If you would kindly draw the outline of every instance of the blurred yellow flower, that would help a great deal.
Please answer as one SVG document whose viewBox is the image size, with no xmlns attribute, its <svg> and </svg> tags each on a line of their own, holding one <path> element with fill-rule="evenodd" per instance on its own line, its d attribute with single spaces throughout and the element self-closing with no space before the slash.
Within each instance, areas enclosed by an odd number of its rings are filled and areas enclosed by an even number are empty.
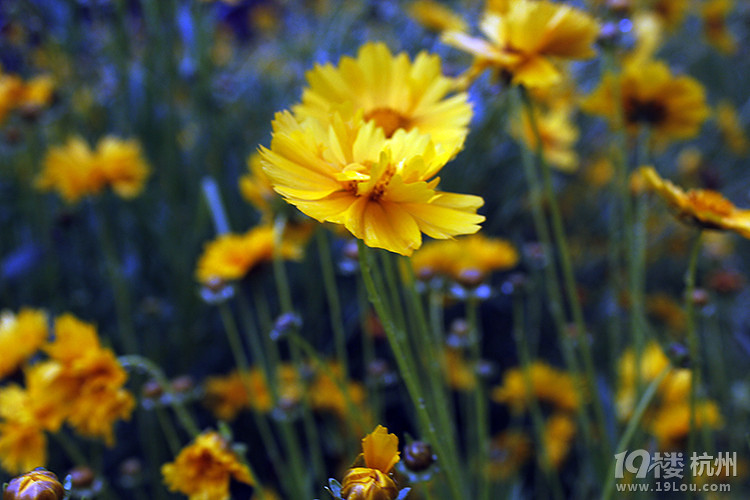
<svg viewBox="0 0 750 500">
<path fill-rule="evenodd" d="M 231 448 L 230 444 L 221 435 L 213 431 L 208 431 L 197 436 L 193 442 L 181 450 L 174 462 L 164 464 L 161 469 L 164 481 L 170 491 L 183 493 L 191 500 L 226 500 L 230 499 L 229 488 L 231 479 L 251 485 L 255 484 L 255 480 L 247 466 L 243 464 Z"/>
<path fill-rule="evenodd" d="M 709 0 L 701 5 L 701 15 L 703 20 L 704 32 L 706 38 L 711 45 L 721 52 L 729 55 L 734 54 L 737 50 L 737 41 L 728 29 L 726 23 L 728 17 L 733 9 L 733 0 Z"/>
<path fill-rule="evenodd" d="M 477 381 L 477 374 L 474 366 L 470 364 L 462 352 L 456 349 L 446 348 L 444 351 L 444 371 L 448 386 L 457 391 L 471 391 L 476 387 Z"/>
<path fill-rule="evenodd" d="M 725 142 L 734 153 L 738 155 L 746 155 L 750 149 L 750 143 L 735 108 L 728 101 L 724 100 L 719 102 L 716 107 L 715 119 L 719 129 Z"/>
<path fill-rule="evenodd" d="M 0 311 L 0 353 L 0 379 L 14 372 L 39 349 L 46 339 L 48 334 L 47 315 L 43 311 L 25 308 L 15 314 L 10 311 Z"/>
<path fill-rule="evenodd" d="M 457 281 L 467 272 L 478 273 L 483 277 L 494 271 L 502 271 L 511 269 L 517 265 L 519 258 L 518 252 L 509 241 L 498 238 L 488 238 L 481 233 L 444 241 L 430 241 L 413 255 L 412 264 L 418 276 L 437 274 L 446 276 Z"/>
<path fill-rule="evenodd" d="M 274 254 L 274 227 L 267 225 L 255 227 L 243 234 L 228 233 L 219 236 L 214 240 L 205 244 L 203 252 L 199 259 L 196 270 L 196 277 L 199 282 L 205 284 L 217 279 L 224 281 L 229 281 L 241 279 L 257 266 L 265 262 L 272 262 Z M 303 248 L 299 241 L 286 237 L 282 239 L 280 253 L 283 259 L 299 260 L 303 254 Z"/>
<path fill-rule="evenodd" d="M 674 76 L 666 64 L 659 61 L 636 61 L 626 63 L 619 78 L 612 74 L 605 74 L 599 87 L 583 101 L 582 109 L 590 113 L 603 116 L 614 122 L 621 113 L 629 132 L 635 134 L 644 126 L 652 131 L 654 139 L 661 142 L 674 139 L 687 139 L 697 135 L 703 123 L 710 114 L 705 101 L 705 92 L 700 83 L 688 76 Z M 619 102 L 614 98 L 619 92 L 620 98 Z"/>
<path fill-rule="evenodd" d="M 55 88 L 55 81 L 50 75 L 40 75 L 31 79 L 24 84 L 22 92 L 19 99 L 19 106 L 23 107 L 38 108 L 47 106 L 51 103 Z"/>
<path fill-rule="evenodd" d="M 490 478 L 497 479 L 507 479 L 516 475 L 524 464 L 532 455 L 533 446 L 530 437 L 521 431 L 508 430 L 503 432 L 492 438 L 490 446 L 490 460 L 488 466 L 487 472 Z"/>
<path fill-rule="evenodd" d="M 576 385 L 576 380 L 569 374 L 537 360 L 529 366 L 529 375 L 531 383 L 531 393 L 540 401 L 550 403 L 559 410 L 572 411 L 578 408 L 581 403 Z M 513 368 L 504 373 L 502 385 L 494 388 L 491 393 L 491 399 L 498 403 L 508 404 L 514 413 L 521 413 L 527 409 L 530 401 L 527 391 L 525 377 L 521 368 Z"/>
<path fill-rule="evenodd" d="M 562 78 L 562 72 L 555 62 L 565 60 L 587 59 L 596 56 L 593 45 L 599 33 L 599 24 L 586 13 L 573 7 L 544 0 L 512 0 L 502 6 L 486 11 L 479 27 L 487 39 L 476 38 L 457 31 L 446 33 L 443 38 L 445 42 L 474 55 L 475 61 L 470 74 L 475 75 L 487 68 L 493 68 L 508 74 L 512 83 L 532 87 L 548 86 L 559 82 Z"/>
<path fill-rule="evenodd" d="M 690 4 L 689 0 L 640 0 L 644 7 L 656 15 L 663 24 L 666 29 L 670 30 L 674 30 L 681 25 L 690 8 Z"/>
<path fill-rule="evenodd" d="M 16 474 L 31 470 L 37 467 L 46 465 L 47 455 L 47 440 L 43 430 L 24 410 L 13 407 L 6 407 L 7 399 L 6 394 L 12 387 L 0 389 L 0 416 L 3 420 L 0 420 L 0 466 L 6 471 L 12 474 Z"/>
<path fill-rule="evenodd" d="M 414 0 L 408 7 L 408 11 L 409 15 L 425 28 L 434 31 L 439 32 L 451 30 L 461 31 L 465 31 L 469 28 L 466 22 L 463 18 L 441 3 L 433 0 Z"/>
<path fill-rule="evenodd" d="M 318 221 L 342 224 L 355 236 L 371 247 L 383 248 L 403 255 L 409 255 L 422 244 L 422 232 L 434 238 L 445 239 L 457 235 L 477 232 L 484 217 L 475 213 L 484 202 L 481 197 L 440 192 L 436 188 L 440 178 L 433 178 L 444 165 L 445 155 L 439 155 L 429 137 L 421 134 L 415 129 L 408 132 L 399 129 L 389 140 L 374 121 L 364 122 L 356 119 L 345 121 L 338 115 L 334 115 L 330 124 L 312 119 L 300 123 L 288 112 L 277 114 L 273 126 L 274 132 L 270 149 L 261 148 L 265 171 L 271 179 L 277 192 L 303 212 Z"/>
<path fill-rule="evenodd" d="M 416 130 L 431 137 L 438 155 L 444 155 L 444 163 L 453 157 L 463 146 L 472 112 L 466 92 L 455 93 L 456 81 L 441 74 L 441 57 L 422 51 L 412 63 L 406 53 L 400 53 L 394 56 L 384 43 L 367 43 L 360 48 L 356 59 L 346 56 L 342 57 L 337 68 L 330 64 L 318 65 L 307 73 L 308 88 L 303 91 L 301 103 L 293 108 L 294 114 L 301 119 L 313 117 L 326 122 L 332 111 L 340 111 L 348 106 L 352 111 L 363 113 L 365 121 L 374 121 L 377 127 L 381 128 L 386 138 L 390 138 L 399 130 L 407 131 Z"/>
<path fill-rule="evenodd" d="M 643 167 L 639 170 L 647 185 L 666 201 L 677 212 L 677 216 L 684 222 L 706 229 L 732 231 L 746 238 L 750 238 L 750 210 L 739 209 L 719 193 L 711 190 L 692 190 L 684 191 L 669 181 L 662 179 L 653 167 Z"/>
<path fill-rule="evenodd" d="M 550 416 L 545 424 L 544 437 L 547 452 L 550 460 L 553 466 L 559 468 L 567 457 L 569 453 L 573 439 L 576 433 L 576 425 L 573 419 L 569 415 L 557 413 Z"/>
<path fill-rule="evenodd" d="M 134 140 L 124 140 L 111 136 L 107 136 L 98 142 L 94 160 L 95 164 L 94 169 L 100 173 L 105 183 L 111 187 L 121 198 L 133 198 L 141 192 L 144 182 L 151 171 L 142 154 L 140 144 Z"/>
<path fill-rule="evenodd" d="M 354 467 L 349 469 L 342 482 L 341 496 L 346 500 L 393 500 L 398 494 L 398 487 L 389 474 L 394 465 L 399 461 L 398 438 L 393 434 L 389 434 L 386 427 L 378 425 L 374 431 L 366 436 L 362 441 L 364 467 Z"/>
<path fill-rule="evenodd" d="M 534 112 L 535 121 L 541 141 L 544 158 L 553 166 L 564 172 L 572 172 L 578 169 L 578 156 L 575 150 L 575 145 L 579 135 L 579 131 L 572 118 L 572 108 L 560 106 L 544 111 L 536 108 Z M 531 117 L 527 110 L 524 111 L 519 122 L 514 123 L 513 134 L 518 138 L 522 139 L 530 150 L 535 151 L 538 146 L 537 138 L 532 124 Z"/>
<path fill-rule="evenodd" d="M 242 196 L 257 209 L 262 213 L 263 220 L 270 223 L 273 217 L 272 203 L 276 200 L 280 199 L 273 189 L 273 185 L 267 175 L 264 171 L 262 165 L 261 157 L 258 152 L 254 152 L 247 159 L 248 172 L 241 176 L 239 181 L 239 185 Z"/>
<path fill-rule="evenodd" d="M 679 404 L 667 405 L 655 413 L 648 426 L 650 433 L 657 438 L 659 449 L 673 449 L 681 447 L 690 430 L 690 406 L 687 400 Z M 713 401 L 698 401 L 696 405 L 695 424 L 698 429 L 703 428 L 718 429 L 724 424 L 718 406 Z"/>
<path fill-rule="evenodd" d="M 361 383 L 343 380 L 340 364 L 334 362 L 327 365 L 331 375 L 321 369 L 307 390 L 310 397 L 310 405 L 314 410 L 331 412 L 345 419 L 351 412 L 349 405 L 361 407 L 365 400 L 366 392 Z"/>
</svg>

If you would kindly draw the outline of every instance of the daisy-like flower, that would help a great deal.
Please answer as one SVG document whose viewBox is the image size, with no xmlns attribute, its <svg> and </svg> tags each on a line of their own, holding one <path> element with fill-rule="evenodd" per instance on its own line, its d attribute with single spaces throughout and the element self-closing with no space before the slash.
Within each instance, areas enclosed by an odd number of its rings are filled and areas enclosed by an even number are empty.
<svg viewBox="0 0 750 500">
<path fill-rule="evenodd" d="M 486 237 L 480 233 L 452 240 L 428 242 L 418 251 L 413 255 L 412 264 L 417 275 L 428 276 L 435 274 L 443 275 L 455 280 L 460 280 L 465 272 L 478 273 L 483 277 L 494 271 L 503 271 L 515 267 L 519 259 L 518 253 L 511 243 L 503 239 Z"/>
<path fill-rule="evenodd" d="M 37 417 L 35 402 L 30 396 L 28 392 L 16 385 L 10 385 L 0 389 L 0 465 L 5 471 L 17 474 L 46 464 L 47 456 L 47 440 L 43 426 Z"/>
<path fill-rule="evenodd" d="M 546 160 L 553 166 L 564 172 L 574 172 L 578 167 L 578 157 L 575 151 L 575 144 L 578 139 L 579 131 L 572 119 L 571 108 L 560 106 L 544 111 L 535 108 L 534 113 L 535 121 L 541 141 L 543 153 Z M 514 124 L 513 132 L 516 136 L 521 138 L 530 150 L 535 151 L 538 143 L 528 110 L 524 110 L 519 123 Z"/>
<path fill-rule="evenodd" d="M 723 230 L 732 231 L 746 238 L 750 238 L 750 210 L 737 208 L 734 204 L 715 191 L 711 190 L 692 189 L 685 191 L 668 180 L 662 179 L 653 167 L 643 167 L 638 171 L 648 187 L 654 191 L 674 209 L 681 220 L 704 229 Z"/>
<path fill-rule="evenodd" d="M 551 462 L 554 467 L 560 467 L 569 454 L 573 439 L 576 433 L 576 425 L 574 420 L 569 415 L 562 413 L 556 413 L 549 417 L 545 424 L 544 433 L 544 438 L 547 452 Z"/>
<path fill-rule="evenodd" d="M 347 500 L 393 500 L 398 494 L 398 487 L 390 475 L 391 470 L 400 459 L 398 449 L 398 438 L 393 434 L 389 434 L 387 429 L 379 424 L 374 431 L 366 436 L 362 441 L 363 454 L 361 456 L 364 462 L 363 466 L 356 466 L 349 469 L 342 482 L 341 497 Z"/>
<path fill-rule="evenodd" d="M 486 39 L 473 37 L 461 32 L 449 32 L 444 35 L 444 41 L 475 56 L 475 62 L 469 73 L 472 77 L 489 67 L 509 75 L 512 83 L 532 87 L 548 86 L 560 82 L 562 73 L 556 61 L 586 59 L 595 56 L 594 43 L 599 33 L 599 24 L 586 13 L 573 7 L 544 0 L 512 0 L 508 2 L 499 2 L 499 6 L 488 9 L 481 20 L 480 28 Z"/>
<path fill-rule="evenodd" d="M 272 261 L 274 253 L 274 230 L 272 226 L 265 225 L 256 227 L 243 234 L 230 233 L 221 235 L 214 240 L 206 244 L 203 253 L 200 257 L 197 265 L 196 277 L 200 283 L 207 284 L 214 280 L 229 281 L 241 279 L 259 264 Z M 282 239 L 280 251 L 282 258 L 296 260 L 302 257 L 303 245 L 299 238 L 295 238 L 287 234 Z"/>
<path fill-rule="evenodd" d="M 304 213 L 319 221 L 342 224 L 355 236 L 371 247 L 383 248 L 403 255 L 409 255 L 422 244 L 422 232 L 434 238 L 445 239 L 456 235 L 475 233 L 484 217 L 475 213 L 484 202 L 481 197 L 441 192 L 436 189 L 439 181 L 435 176 L 445 163 L 446 157 L 438 153 L 429 137 L 416 131 L 397 130 L 390 139 L 374 121 L 365 122 L 355 117 L 345 121 L 336 113 L 329 123 L 310 118 L 301 123 L 289 112 L 276 114 L 271 149 L 261 148 L 265 170 L 278 193 Z"/>
<path fill-rule="evenodd" d="M 408 10 L 409 15 L 419 23 L 426 28 L 433 31 L 440 32 L 451 30 L 460 31 L 464 31 L 468 29 L 468 25 L 464 19 L 443 4 L 433 0 L 416 0 L 409 5 Z"/>
<path fill-rule="evenodd" d="M 576 380 L 567 373 L 542 362 L 534 362 L 529 367 L 529 373 L 533 393 L 538 400 L 547 402 L 564 411 L 573 411 L 581 404 L 576 387 Z M 491 398 L 495 402 L 508 404 L 514 413 L 521 413 L 527 408 L 529 403 L 524 374 L 521 368 L 515 368 L 507 371 L 504 375 L 502 385 L 492 389 Z"/>
<path fill-rule="evenodd" d="M 643 125 L 652 129 L 654 139 L 660 142 L 673 139 L 689 139 L 697 134 L 710 113 L 705 101 L 705 91 L 699 82 L 687 75 L 674 76 L 667 65 L 660 61 L 638 61 L 626 63 L 620 77 L 610 74 L 605 75 L 599 87 L 583 101 L 582 108 L 587 112 L 615 120 L 621 110 L 628 132 L 636 134 Z M 616 100 L 618 85 L 621 101 Z"/>
<path fill-rule="evenodd" d="M 142 190 L 144 183 L 150 172 L 150 168 L 143 157 L 140 145 L 136 140 L 123 140 L 113 136 L 107 136 L 98 143 L 95 155 L 95 164 L 94 169 L 100 173 L 106 183 L 122 198 L 132 198 L 138 195 Z"/>
<path fill-rule="evenodd" d="M 391 137 L 399 130 L 409 131 L 416 130 L 431 137 L 438 152 L 447 156 L 446 162 L 462 148 L 472 114 L 466 92 L 455 93 L 456 81 L 443 75 L 439 56 L 421 52 L 412 63 L 406 53 L 392 54 L 384 43 L 367 43 L 360 48 L 356 59 L 346 56 L 342 57 L 337 67 L 330 64 L 318 65 L 307 73 L 308 88 L 303 91 L 301 104 L 293 108 L 294 113 L 301 119 L 312 116 L 326 122 L 331 112 L 348 106 L 356 112 L 362 112 L 366 121 L 372 120 L 382 130 L 386 137 Z"/>
<path fill-rule="evenodd" d="M 17 315 L 9 311 L 0 312 L 0 350 L 3 354 L 0 358 L 0 379 L 14 372 L 39 349 L 45 341 L 48 334 L 47 317 L 43 311 L 28 309 L 22 309 Z"/>
<path fill-rule="evenodd" d="M 328 363 L 328 372 L 321 370 L 316 376 L 308 390 L 310 397 L 310 404 L 313 409 L 324 412 L 330 412 L 344 418 L 349 414 L 350 409 L 349 404 L 361 407 L 365 402 L 366 392 L 361 383 L 353 381 L 345 381 L 342 376 L 341 366 L 337 363 Z M 342 391 L 342 385 L 346 389 Z"/>
<path fill-rule="evenodd" d="M 249 469 L 240 459 L 232 449 L 230 443 L 215 431 L 208 431 L 197 436 L 193 442 L 181 450 L 174 462 L 164 464 L 161 470 L 165 483 L 170 491 L 180 492 L 188 496 L 189 500 L 226 500 L 230 498 L 229 488 L 231 479 L 247 484 L 254 485 L 255 481 Z"/>
</svg>

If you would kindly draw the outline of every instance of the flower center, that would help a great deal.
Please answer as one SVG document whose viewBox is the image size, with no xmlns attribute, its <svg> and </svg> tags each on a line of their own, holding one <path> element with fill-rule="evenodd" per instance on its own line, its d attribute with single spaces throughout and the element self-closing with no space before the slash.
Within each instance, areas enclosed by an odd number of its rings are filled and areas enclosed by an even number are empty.
<svg viewBox="0 0 750 500">
<path fill-rule="evenodd" d="M 377 125 L 383 129 L 387 138 L 390 138 L 399 128 L 407 129 L 411 128 L 410 120 L 391 108 L 376 108 L 365 115 L 365 121 L 374 120 Z"/>
<path fill-rule="evenodd" d="M 663 103 L 653 100 L 643 101 L 633 98 L 629 98 L 625 104 L 625 115 L 626 119 L 629 123 L 644 122 L 651 124 L 661 124 L 665 119 L 667 114 L 667 110 Z"/>
<path fill-rule="evenodd" d="M 720 216 L 730 216 L 734 209 L 734 205 L 719 193 L 711 190 L 692 190 L 687 193 L 690 204 L 698 211 L 711 213 Z"/>
</svg>

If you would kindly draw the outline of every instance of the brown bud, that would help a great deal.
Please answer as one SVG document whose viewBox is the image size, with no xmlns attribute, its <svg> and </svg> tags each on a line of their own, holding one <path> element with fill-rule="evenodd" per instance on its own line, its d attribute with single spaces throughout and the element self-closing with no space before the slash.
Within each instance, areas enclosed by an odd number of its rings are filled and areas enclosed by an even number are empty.
<svg viewBox="0 0 750 500">
<path fill-rule="evenodd" d="M 172 380 L 171 383 L 174 391 L 178 393 L 182 393 L 187 392 L 193 389 L 195 385 L 193 378 L 189 375 L 181 375 Z"/>
<path fill-rule="evenodd" d="M 435 456 L 430 445 L 422 441 L 413 441 L 404 448 L 403 455 L 404 463 L 409 470 L 416 472 L 420 472 L 429 468 L 434 462 L 436 457 Z"/>
<path fill-rule="evenodd" d="M 42 468 L 37 469 L 12 479 L 3 493 L 3 500 L 61 500 L 65 493 L 62 485 L 55 474 Z"/>
<path fill-rule="evenodd" d="M 703 307 L 707 305 L 710 301 L 710 297 L 708 293 L 704 288 L 698 288 L 693 291 L 693 295 L 692 299 L 694 304 L 698 307 Z"/>
<path fill-rule="evenodd" d="M 76 489 L 84 489 L 88 488 L 93 484 L 95 477 L 94 471 L 89 466 L 76 466 L 68 472 L 71 479 L 71 486 Z"/>
<path fill-rule="evenodd" d="M 461 272 L 457 278 L 458 283 L 467 288 L 475 288 L 479 286 L 483 281 L 485 277 L 484 273 L 477 269 L 466 269 Z"/>
<path fill-rule="evenodd" d="M 143 397 L 154 400 L 158 400 L 163 394 L 163 388 L 159 382 L 153 379 L 148 381 L 143 385 L 142 389 L 142 393 Z"/>
</svg>

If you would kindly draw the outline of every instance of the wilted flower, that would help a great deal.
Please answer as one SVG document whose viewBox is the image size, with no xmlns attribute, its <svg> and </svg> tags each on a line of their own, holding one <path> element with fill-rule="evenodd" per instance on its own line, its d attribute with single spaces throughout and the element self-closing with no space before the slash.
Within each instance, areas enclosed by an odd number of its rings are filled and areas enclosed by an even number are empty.
<svg viewBox="0 0 750 500">
<path fill-rule="evenodd" d="M 558 61 L 592 58 L 595 54 L 593 46 L 599 32 L 598 23 L 586 13 L 573 7 L 544 0 L 512 0 L 508 2 L 501 2 L 502 6 L 487 10 L 479 27 L 487 39 L 475 38 L 461 32 L 449 32 L 444 35 L 444 42 L 473 54 L 476 59 L 470 74 L 475 75 L 487 68 L 493 68 L 510 75 L 512 83 L 532 87 L 548 86 L 560 82 L 563 73 L 557 65 Z"/>
<path fill-rule="evenodd" d="M 273 123 L 274 133 L 270 149 L 261 148 L 265 169 L 280 194 L 304 213 L 320 221 L 341 224 L 368 246 L 382 248 L 407 256 L 422 245 L 422 232 L 434 238 L 446 239 L 456 235 L 476 232 L 484 218 L 475 212 L 483 203 L 481 197 L 440 192 L 436 189 L 439 178 L 432 179 L 444 165 L 446 157 L 438 154 L 430 138 L 413 129 L 409 133 L 398 129 L 390 139 L 386 138 L 382 128 L 375 125 L 375 121 L 364 122 L 355 118 L 346 122 L 337 114 L 330 124 L 310 118 L 301 123 L 290 113 L 278 113 Z"/>
<path fill-rule="evenodd" d="M 181 450 L 174 462 L 164 464 L 161 469 L 164 480 L 169 490 L 179 492 L 188 496 L 190 500 L 226 500 L 230 498 L 229 489 L 231 479 L 251 485 L 256 483 L 248 467 L 244 465 L 225 439 L 215 431 L 208 431 L 197 436 L 193 442 Z"/>
</svg>

